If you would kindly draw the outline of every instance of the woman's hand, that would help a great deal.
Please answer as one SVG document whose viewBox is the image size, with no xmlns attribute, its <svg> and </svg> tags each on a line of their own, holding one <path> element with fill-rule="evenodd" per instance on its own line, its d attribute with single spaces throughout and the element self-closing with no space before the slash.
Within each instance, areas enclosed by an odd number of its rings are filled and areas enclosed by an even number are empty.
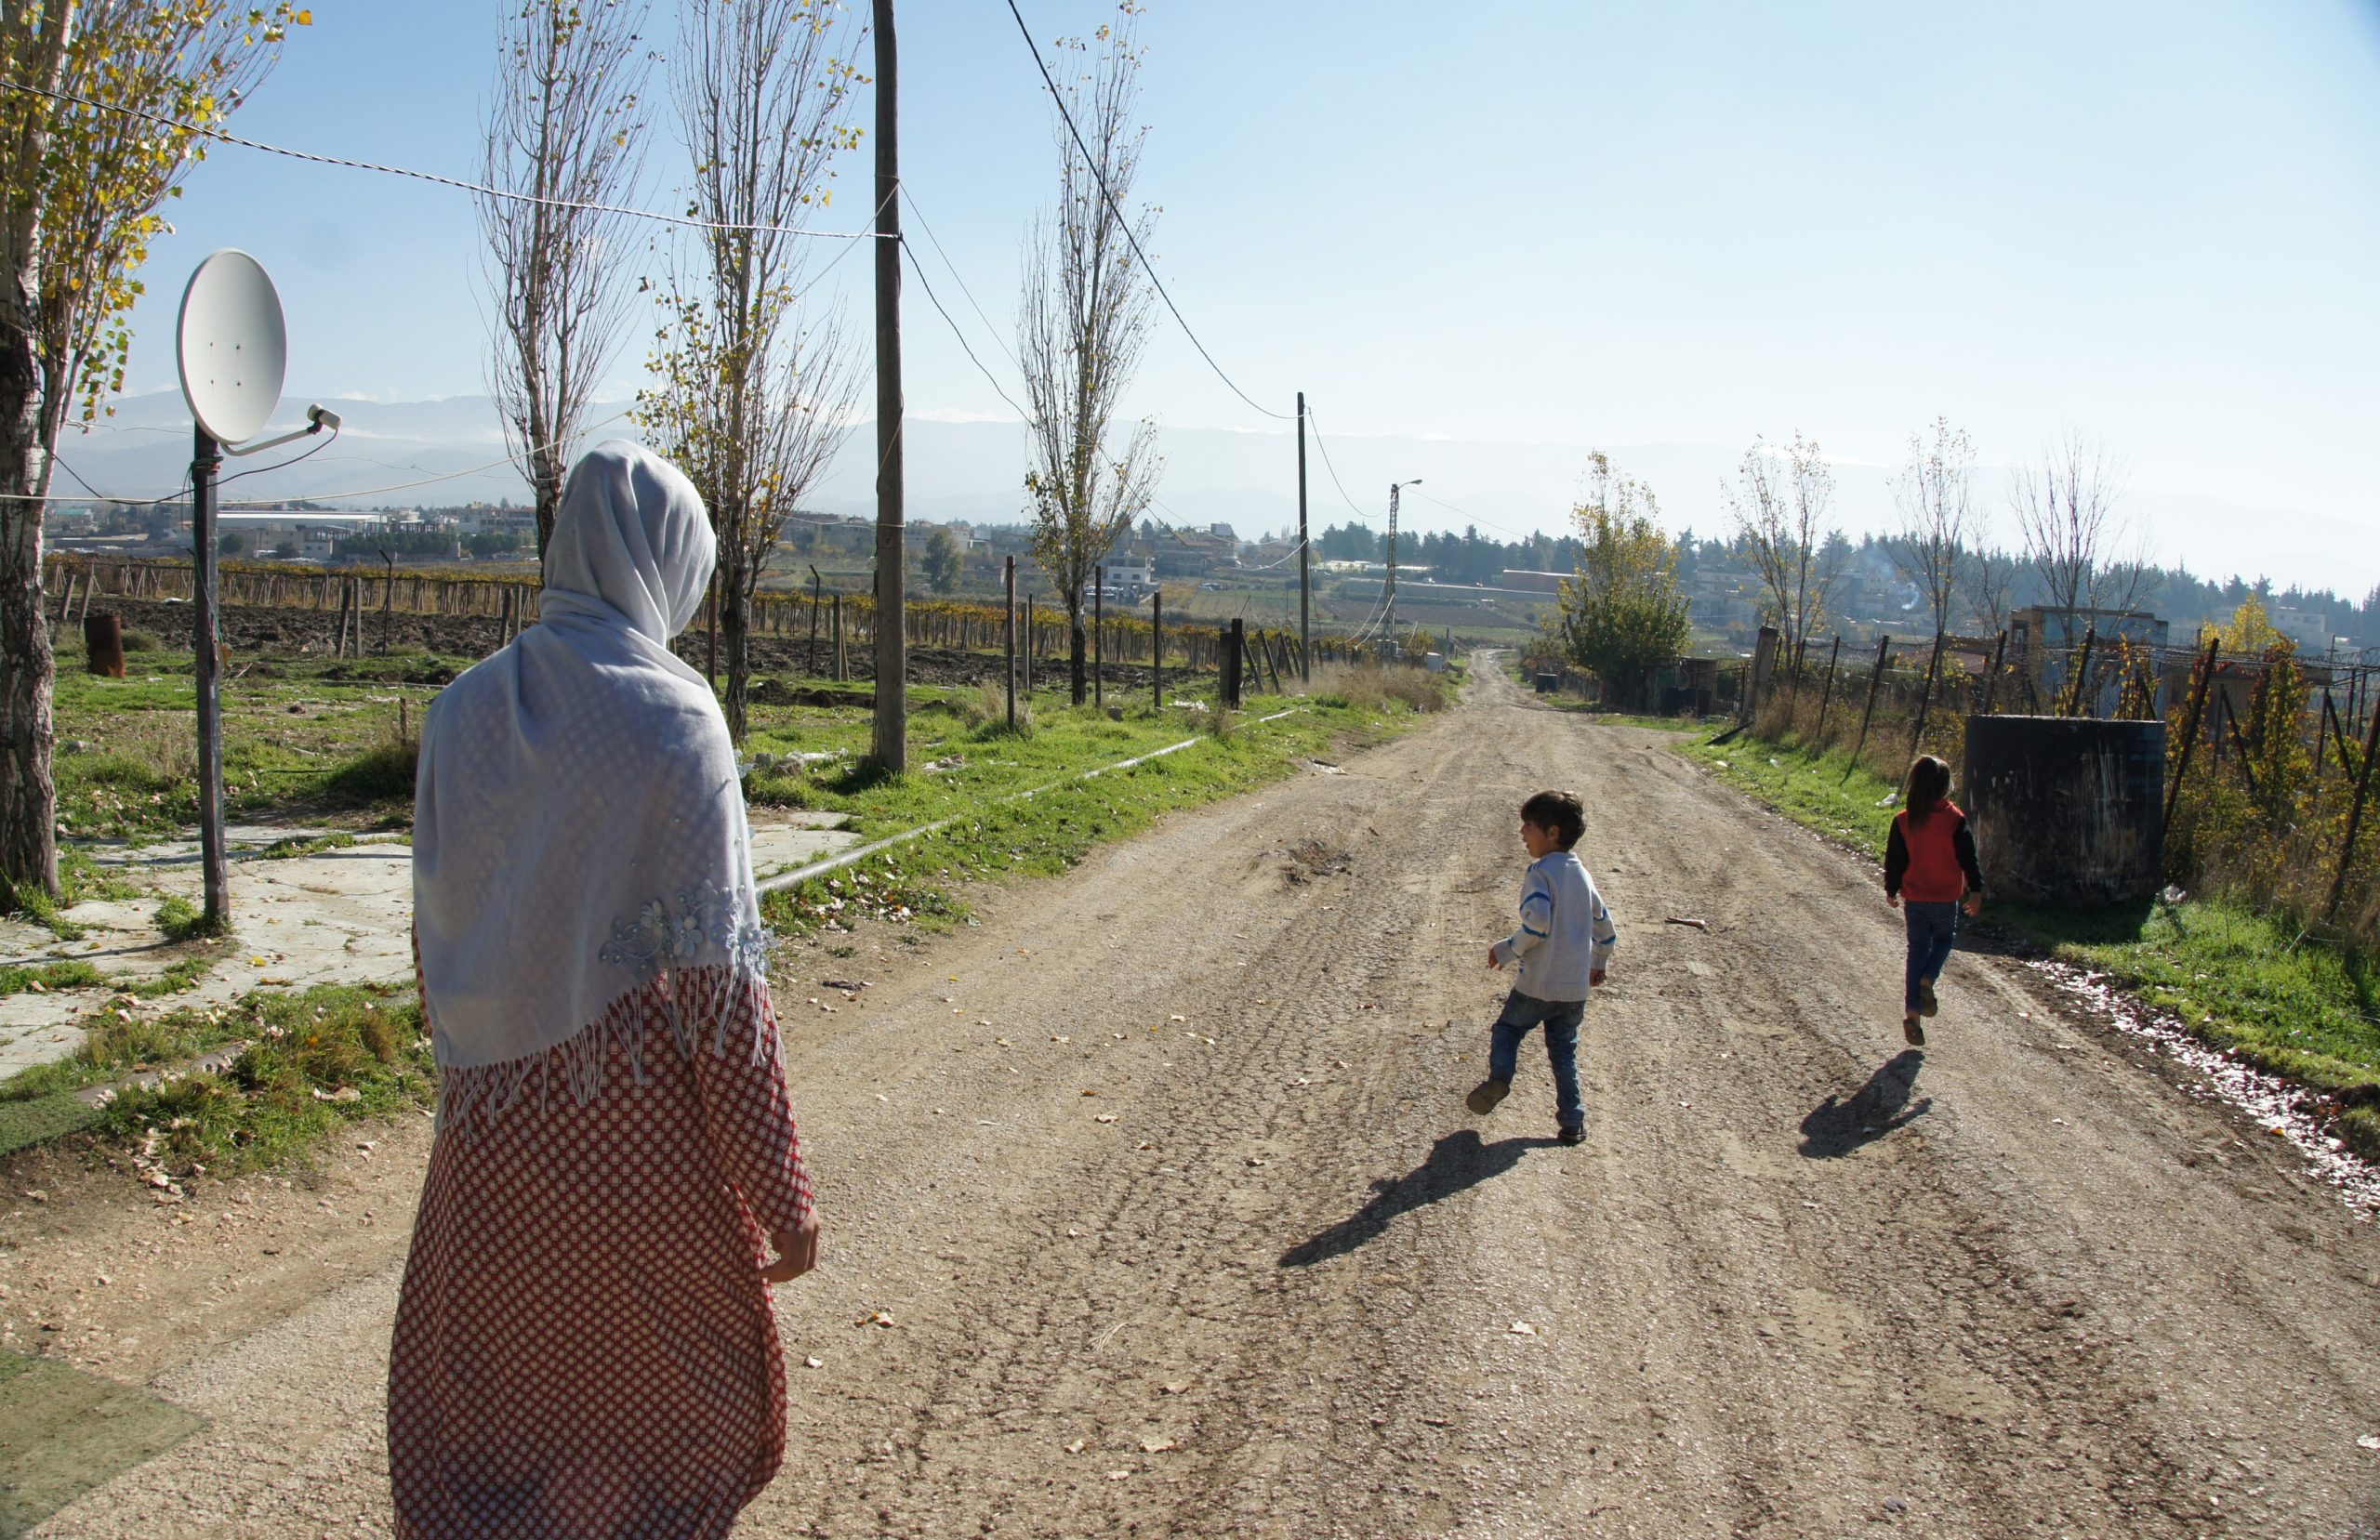
<svg viewBox="0 0 2380 1540">
<path fill-rule="evenodd" d="M 770 1241 L 778 1259 L 762 1267 L 761 1275 L 766 1283 L 774 1284 L 789 1282 L 812 1270 L 816 1264 L 820 1224 L 813 1211 L 795 1230 L 772 1231 Z"/>
</svg>

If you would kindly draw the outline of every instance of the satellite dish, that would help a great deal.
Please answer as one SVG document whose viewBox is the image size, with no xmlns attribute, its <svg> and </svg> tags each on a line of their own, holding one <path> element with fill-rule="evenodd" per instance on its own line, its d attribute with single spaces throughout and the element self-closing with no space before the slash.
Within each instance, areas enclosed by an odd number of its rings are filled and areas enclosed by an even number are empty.
<svg viewBox="0 0 2380 1540">
<path fill-rule="evenodd" d="M 287 335 L 276 289 L 259 263 L 244 251 L 225 247 L 203 259 L 186 287 L 178 322 L 177 350 L 183 394 L 196 423 L 213 438 L 228 446 L 251 439 L 267 424 L 278 405 L 285 373 Z"/>
</svg>

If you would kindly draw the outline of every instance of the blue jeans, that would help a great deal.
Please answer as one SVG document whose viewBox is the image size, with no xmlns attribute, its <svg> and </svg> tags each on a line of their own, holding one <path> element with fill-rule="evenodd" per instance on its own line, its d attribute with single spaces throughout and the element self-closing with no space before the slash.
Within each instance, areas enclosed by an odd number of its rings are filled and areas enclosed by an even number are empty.
<svg viewBox="0 0 2380 1540">
<path fill-rule="evenodd" d="M 1567 1127 L 1584 1127 L 1584 1116 L 1576 1062 L 1578 1038 L 1584 1009 L 1584 1001 L 1555 1002 L 1539 999 L 1515 990 L 1511 993 L 1493 1026 L 1488 1077 L 1509 1083 L 1514 1078 L 1520 1042 L 1534 1028 L 1542 1025 L 1556 1093 L 1558 1125 Z"/>
<path fill-rule="evenodd" d="M 1956 902 L 1904 902 L 1908 941 L 1905 982 L 1905 1010 L 1914 1016 L 1920 1009 L 1919 980 L 1937 980 L 1953 949 L 1959 908 Z"/>
</svg>

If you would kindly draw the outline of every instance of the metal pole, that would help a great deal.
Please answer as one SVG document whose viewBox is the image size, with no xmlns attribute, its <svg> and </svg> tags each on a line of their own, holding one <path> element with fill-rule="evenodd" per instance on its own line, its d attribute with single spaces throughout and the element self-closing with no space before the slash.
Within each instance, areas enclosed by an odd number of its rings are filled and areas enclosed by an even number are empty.
<svg viewBox="0 0 2380 1540">
<path fill-rule="evenodd" d="M 1889 634 L 1880 636 L 1876 661 L 1871 676 L 1858 735 L 1850 764 L 1846 766 L 1844 778 L 1846 782 L 1851 772 L 1859 764 L 1869 729 L 1877 694 L 1884 674 L 1890 640 Z"/>
<path fill-rule="evenodd" d="M 1937 676 L 1944 641 L 1944 635 L 1937 631 L 1913 724 L 1909 757 L 1913 759 L 1919 749 L 1931 702 L 1931 696 Z"/>
<path fill-rule="evenodd" d="M 1843 640 L 1839 633 L 1833 639 L 1825 683 L 1822 692 L 1821 705 L 1812 740 L 1822 749 L 1824 739 L 1824 731 Z"/>
<path fill-rule="evenodd" d="M 192 466 L 193 599 L 192 609 L 197 741 L 199 811 L 205 926 L 213 932 L 229 928 L 229 902 L 223 813 L 218 630 L 217 621 L 217 477 L 221 462 L 219 445 L 202 426 L 194 428 Z"/>
<path fill-rule="evenodd" d="M 905 494 L 902 434 L 904 410 L 900 324 L 900 244 L 897 110 L 897 59 L 893 0 L 874 0 L 875 126 L 877 221 L 875 282 L 877 403 L 879 453 L 876 564 L 879 585 L 874 616 L 876 666 L 873 757 L 883 771 L 896 776 L 906 772 Z"/>
<path fill-rule="evenodd" d="M 1299 539 L 1300 628 L 1301 679 L 1310 683 L 1310 665 L 1307 661 L 1311 641 L 1310 618 L 1310 548 L 1308 528 L 1305 440 L 1305 406 L 1303 395 L 1300 390 L 1297 397 L 1297 420 Z"/>
<path fill-rule="evenodd" d="M 2342 901 L 2362 815 L 2370 791 L 2374 757 L 2380 756 L 2380 710 L 2374 710 L 2363 750 L 2363 761 L 2359 774 L 2336 870 L 2325 910 L 2326 920 L 2334 919 Z"/>
</svg>

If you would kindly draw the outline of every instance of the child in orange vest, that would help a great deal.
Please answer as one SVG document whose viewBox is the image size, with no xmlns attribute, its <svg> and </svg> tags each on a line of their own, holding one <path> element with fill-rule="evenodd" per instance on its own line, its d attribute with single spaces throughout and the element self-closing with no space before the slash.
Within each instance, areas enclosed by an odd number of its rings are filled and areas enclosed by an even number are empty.
<svg viewBox="0 0 2380 1540">
<path fill-rule="evenodd" d="M 1912 762 L 1903 794 L 1904 809 L 1893 819 L 1885 857 L 1884 877 L 1888 904 L 1904 909 L 1907 927 L 1904 1037 L 1911 1046 L 1923 1046 L 1925 1040 L 1921 1020 L 1937 1014 L 1936 982 L 1952 950 L 1961 903 L 1969 917 L 1981 913 L 1983 883 L 1972 834 L 1963 810 L 1949 799 L 1952 773 L 1946 760 L 1924 755 Z"/>
</svg>

